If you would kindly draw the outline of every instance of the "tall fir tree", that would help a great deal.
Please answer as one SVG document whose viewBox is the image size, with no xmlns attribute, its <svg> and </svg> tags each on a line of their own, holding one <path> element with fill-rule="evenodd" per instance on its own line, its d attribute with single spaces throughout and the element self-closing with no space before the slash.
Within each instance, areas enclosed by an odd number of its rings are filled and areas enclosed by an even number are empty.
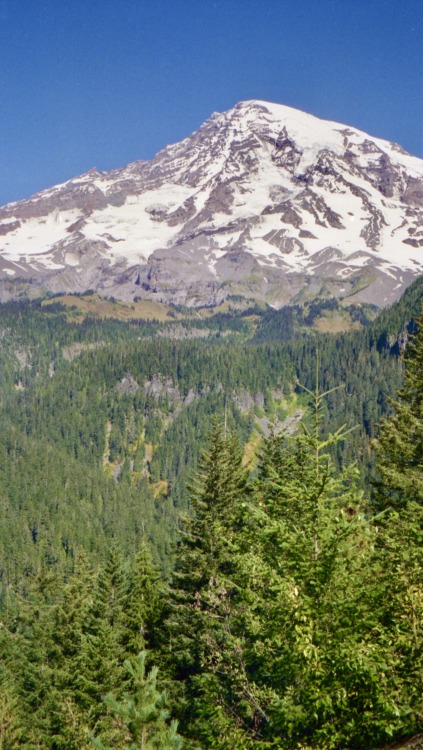
<svg viewBox="0 0 423 750">
<path fill-rule="evenodd" d="M 54 662 L 51 651 L 54 616 L 60 585 L 57 575 L 43 563 L 37 575 L 31 577 L 27 584 L 26 597 L 17 597 L 18 606 L 9 612 L 5 642 L 5 664 L 13 678 L 14 690 L 17 699 L 16 706 L 20 720 L 20 743 L 24 748 L 51 747 L 52 723 L 51 705 L 59 698 L 57 689 L 55 685 Z"/>
<path fill-rule="evenodd" d="M 320 415 L 325 394 L 319 395 L 317 384 L 314 394 L 311 424 L 294 437 L 272 436 L 266 444 L 255 488 L 255 502 L 251 504 L 250 553 L 244 557 L 245 591 L 249 599 L 244 627 L 247 643 L 247 662 L 251 686 L 261 704 L 266 706 L 266 716 L 258 730 L 262 738 L 280 748 L 348 748 L 376 747 L 403 726 L 409 705 L 404 685 L 398 686 L 395 650 L 387 646 L 393 635 L 383 623 L 383 613 L 374 606 L 380 591 L 377 575 L 379 564 L 374 552 L 378 531 L 375 521 L 370 518 L 358 484 L 357 471 L 353 466 L 337 473 L 331 458 L 331 448 L 347 435 L 342 428 L 334 435 L 321 436 Z"/>
<path fill-rule="evenodd" d="M 423 314 L 416 319 L 417 330 L 409 342 L 404 354 L 405 380 L 403 388 L 399 391 L 397 400 L 391 400 L 393 415 L 382 421 L 379 438 L 374 441 L 377 458 L 378 479 L 375 489 L 375 501 L 380 508 L 392 507 L 397 509 L 404 508 L 408 500 L 423 505 Z"/>
<path fill-rule="evenodd" d="M 124 641 L 127 654 L 137 654 L 145 649 L 150 651 L 156 647 L 160 638 L 161 624 L 165 599 L 165 586 L 153 561 L 150 546 L 144 537 L 139 551 L 131 568 L 125 602 L 125 628 Z"/>
<path fill-rule="evenodd" d="M 180 710 L 181 722 L 185 730 L 199 742 L 206 742 L 207 747 L 231 747 L 235 736 L 241 737 L 238 724 L 242 721 L 236 707 L 240 700 L 237 684 L 239 680 L 238 657 L 239 643 L 232 630 L 232 623 L 236 617 L 237 586 L 235 582 L 238 551 L 238 532 L 242 524 L 247 488 L 248 471 L 242 466 L 242 454 L 236 435 L 228 432 L 216 422 L 212 431 L 209 449 L 202 457 L 198 471 L 191 485 L 191 498 L 193 517 L 184 520 L 177 552 L 167 626 L 170 641 L 168 655 L 173 676 L 184 689 Z"/>
<path fill-rule="evenodd" d="M 80 656 L 84 640 L 84 632 L 88 615 L 93 602 L 93 571 L 84 552 L 77 551 L 74 571 L 62 588 L 53 614 L 52 641 L 50 649 L 55 691 L 53 700 L 49 701 L 49 710 L 51 725 L 51 739 L 53 747 L 62 750 L 82 750 L 87 747 L 88 739 L 86 717 L 79 698 L 78 673 Z"/>
<path fill-rule="evenodd" d="M 392 401 L 393 414 L 382 422 L 378 439 L 374 443 L 377 458 L 376 469 L 378 478 L 375 485 L 374 499 L 377 508 L 383 508 L 376 551 L 379 564 L 380 597 L 376 603 L 395 638 L 395 668 L 398 684 L 408 697 L 408 703 L 404 731 L 412 732 L 423 728 L 423 471 L 423 314 L 416 319 L 416 332 L 411 338 L 404 353 L 405 379 L 404 385 L 398 394 L 398 400 Z"/>
<path fill-rule="evenodd" d="M 105 564 L 100 570 L 94 589 L 92 601 L 88 610 L 81 647 L 76 664 L 78 674 L 77 681 L 77 699 L 84 716 L 86 730 L 91 731 L 108 740 L 116 740 L 113 723 L 110 719 L 104 701 L 106 694 L 113 693 L 118 699 L 122 694 L 127 683 L 123 667 L 126 656 L 125 643 L 125 602 L 127 586 L 126 572 L 121 554 L 116 546 L 112 546 Z"/>
</svg>

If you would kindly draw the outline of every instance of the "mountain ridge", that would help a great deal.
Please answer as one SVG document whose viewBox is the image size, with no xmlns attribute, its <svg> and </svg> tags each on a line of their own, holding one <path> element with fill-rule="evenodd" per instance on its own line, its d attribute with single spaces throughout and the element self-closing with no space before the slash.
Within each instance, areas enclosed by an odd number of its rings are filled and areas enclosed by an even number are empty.
<svg viewBox="0 0 423 750">
<path fill-rule="evenodd" d="M 0 292 L 2 300 L 28 291 L 81 292 L 91 288 L 103 295 L 132 300 L 135 296 L 193 306 L 218 304 L 229 295 L 239 295 L 278 307 L 310 297 L 344 297 L 350 302 L 372 302 L 382 307 L 398 298 L 406 286 L 423 270 L 423 160 L 408 154 L 396 144 L 369 136 L 360 130 L 309 115 L 285 106 L 254 100 L 241 102 L 223 114 L 213 113 L 199 129 L 178 143 L 163 148 L 151 161 L 137 161 L 111 172 L 91 171 L 0 209 Z"/>
</svg>

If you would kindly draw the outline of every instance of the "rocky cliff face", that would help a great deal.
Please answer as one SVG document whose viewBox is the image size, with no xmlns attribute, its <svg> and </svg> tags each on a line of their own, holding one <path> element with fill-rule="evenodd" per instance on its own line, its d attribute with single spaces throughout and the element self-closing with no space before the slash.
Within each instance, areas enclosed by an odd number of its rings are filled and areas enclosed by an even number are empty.
<svg viewBox="0 0 423 750">
<path fill-rule="evenodd" d="M 281 105 L 252 101 L 240 103 L 226 113 L 212 115 L 194 134 L 158 153 L 150 162 L 138 162 L 106 174 L 93 171 L 22 201 L 0 208 L 0 290 L 3 298 L 26 290 L 79 291 L 90 289 L 127 300 L 137 296 L 191 305 L 216 304 L 233 294 L 267 302 L 276 307 L 322 294 L 385 305 L 397 298 L 412 279 L 423 271 L 423 160 L 412 157 L 395 144 L 380 140 L 347 126 L 325 121 Z"/>
</svg>

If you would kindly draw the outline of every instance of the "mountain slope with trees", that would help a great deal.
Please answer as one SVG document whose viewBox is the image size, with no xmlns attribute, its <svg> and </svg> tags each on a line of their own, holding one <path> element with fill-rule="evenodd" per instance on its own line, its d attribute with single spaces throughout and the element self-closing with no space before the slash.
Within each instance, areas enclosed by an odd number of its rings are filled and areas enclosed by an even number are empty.
<svg viewBox="0 0 423 750">
<path fill-rule="evenodd" d="M 375 501 L 369 502 L 369 488 L 361 489 L 357 465 L 337 466 L 332 446 L 350 439 L 352 433 L 341 426 L 334 434 L 322 431 L 326 402 L 335 392 L 321 393 L 317 375 L 314 390 L 308 388 L 309 414 L 294 436 L 273 432 L 263 441 L 257 470 L 244 467 L 238 436 L 223 423 L 216 422 L 190 487 L 192 513 L 183 520 L 169 583 L 160 582 L 145 541 L 132 565 L 112 544 L 97 572 L 82 553 L 78 553 L 74 572 L 66 578 L 45 563 L 28 579 L 26 592 L 9 591 L 3 606 L 0 732 L 4 748 L 70 750 L 96 748 L 138 749 L 257 750 L 272 748 L 283 750 L 367 748 L 377 750 L 396 740 L 398 747 L 420 747 L 422 734 L 423 511 L 419 489 L 421 478 L 421 361 L 423 342 L 420 317 L 417 330 L 405 353 L 405 380 L 390 417 L 385 418 L 378 438 Z M 406 482 L 400 488 L 396 476 L 404 470 Z"/>
<path fill-rule="evenodd" d="M 390 410 L 389 399 L 402 385 L 403 374 L 400 354 L 422 297 L 421 280 L 410 287 L 401 302 L 362 329 L 339 335 L 305 335 L 283 342 L 227 341 L 225 336 L 210 340 L 176 340 L 143 334 L 143 325 L 88 318 L 76 324 L 68 320 L 60 309 L 47 311 L 38 303 L 10 303 L 4 306 L 1 322 L 2 358 L 0 405 L 2 428 L 0 439 L 0 493 L 4 517 L 0 534 L 0 573 L 3 593 L 11 586 L 25 590 L 27 575 L 36 573 L 42 563 L 64 574 L 73 570 L 76 549 L 85 548 L 94 564 L 113 538 L 133 557 L 144 533 L 151 539 L 154 557 L 167 576 L 171 570 L 171 545 L 176 541 L 179 515 L 189 510 L 188 476 L 196 467 L 214 415 L 226 416 L 227 428 L 236 430 L 249 461 L 262 435 L 268 432 L 272 420 L 280 421 L 303 412 L 306 400 L 300 382 L 312 391 L 315 387 L 317 349 L 322 390 L 332 390 L 320 415 L 322 431 L 335 432 L 343 421 L 355 428 L 349 439 L 330 448 L 338 468 L 358 460 L 363 483 L 371 476 L 373 462 L 368 443 L 375 436 L 377 423 Z"/>
</svg>

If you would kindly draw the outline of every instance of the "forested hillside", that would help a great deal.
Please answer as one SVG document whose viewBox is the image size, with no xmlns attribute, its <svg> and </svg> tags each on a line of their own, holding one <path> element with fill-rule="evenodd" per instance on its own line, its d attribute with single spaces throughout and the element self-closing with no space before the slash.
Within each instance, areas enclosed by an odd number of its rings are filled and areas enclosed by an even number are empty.
<svg viewBox="0 0 423 750">
<path fill-rule="evenodd" d="M 421 719 L 421 463 L 422 335 L 407 349 L 405 386 L 403 354 L 422 304 L 423 284 L 419 279 L 397 304 L 371 321 L 357 313 L 357 327 L 341 334 L 323 334 L 305 325 L 305 312 L 249 310 L 207 316 L 207 337 L 175 335 L 175 321 L 120 320 L 76 315 L 59 303 L 10 302 L 1 309 L 0 460 L 0 561 L 3 661 L 0 736 L 3 748 L 213 748 L 375 748 L 419 730 Z M 182 329 L 204 331 L 204 321 L 177 320 Z M 370 445 L 385 418 L 376 453 Z M 402 387 L 400 405 L 389 402 Z M 166 705 L 180 725 L 171 724 Z"/>
<path fill-rule="evenodd" d="M 343 423 L 355 428 L 348 442 L 333 447 L 338 466 L 355 459 L 361 467 L 363 480 L 368 478 L 372 466 L 367 444 L 388 406 L 387 399 L 402 383 L 402 366 L 398 358 L 411 319 L 418 310 L 423 286 L 418 281 L 396 306 L 365 327 L 336 336 L 298 332 L 288 341 L 270 340 L 257 344 L 265 329 L 286 338 L 280 312 L 262 314 L 249 338 L 246 329 L 238 339 L 221 334 L 232 329 L 219 314 L 208 326 L 219 325 L 218 336 L 180 340 L 171 339 L 173 323 L 122 322 L 112 319 L 66 317 L 60 304 L 42 306 L 38 303 L 10 303 L 2 307 L 0 481 L 3 512 L 0 559 L 2 587 L 25 587 L 26 574 L 35 572 L 43 561 L 61 571 L 73 570 L 74 549 L 82 547 L 98 562 L 110 539 L 116 539 L 132 557 L 144 532 L 152 542 L 154 557 L 167 575 L 171 567 L 171 544 L 177 537 L 178 515 L 189 508 L 186 479 L 196 466 L 214 415 L 225 417 L 228 428 L 235 428 L 245 449 L 245 458 L 255 464 L 254 454 L 262 435 L 269 433 L 270 423 L 297 422 L 308 401 L 303 387 L 314 389 L 317 365 L 322 391 L 342 386 L 329 395 L 322 418 L 322 430 L 334 431 Z"/>
</svg>

